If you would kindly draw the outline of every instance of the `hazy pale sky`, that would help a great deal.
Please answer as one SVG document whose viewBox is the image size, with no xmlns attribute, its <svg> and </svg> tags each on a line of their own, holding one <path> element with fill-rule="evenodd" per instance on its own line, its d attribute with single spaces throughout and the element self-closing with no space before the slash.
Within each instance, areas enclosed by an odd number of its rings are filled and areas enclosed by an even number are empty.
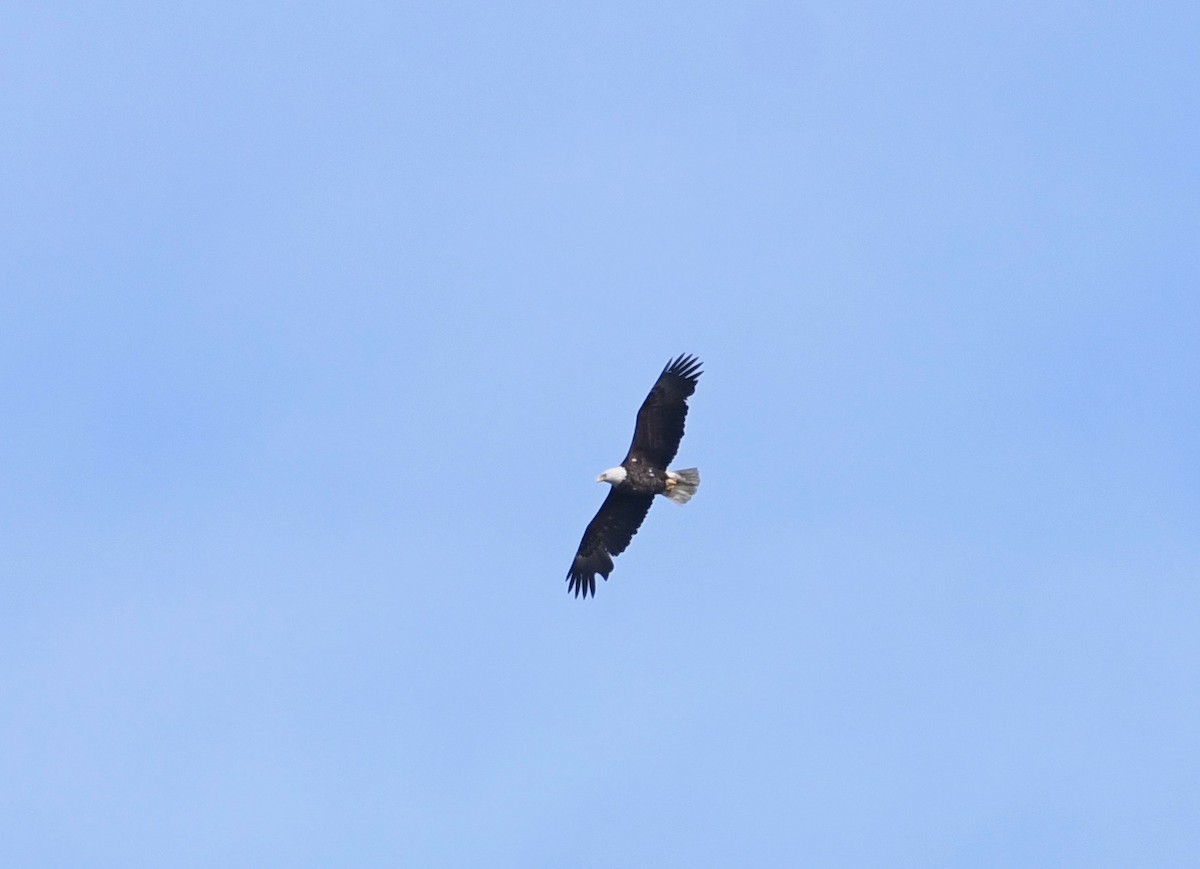
<svg viewBox="0 0 1200 869">
<path fill-rule="evenodd" d="M 1200 26 L 1200 7 L 1186 3 L 205 3 L 9 3 L 0 29 L 0 791 L 0 841 L 13 867 L 400 866 L 426 867 L 1181 866 L 1200 863 Z M 594 601 L 568 598 L 564 573 L 604 490 L 593 478 L 625 455 L 637 406 L 669 356 L 695 352 L 705 364 L 677 464 L 701 468 L 703 487 L 685 508 L 660 500 Z"/>
</svg>

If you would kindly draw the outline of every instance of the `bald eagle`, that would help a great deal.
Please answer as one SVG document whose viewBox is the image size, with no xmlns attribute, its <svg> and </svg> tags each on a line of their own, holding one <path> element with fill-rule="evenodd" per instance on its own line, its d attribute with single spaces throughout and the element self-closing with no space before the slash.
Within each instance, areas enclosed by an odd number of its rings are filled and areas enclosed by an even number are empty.
<svg viewBox="0 0 1200 869">
<path fill-rule="evenodd" d="M 612 486 L 601 507 L 586 529 L 567 575 L 568 591 L 586 597 L 595 595 L 596 573 L 607 580 L 614 566 L 612 558 L 625 550 L 642 523 L 656 495 L 661 494 L 678 504 L 685 504 L 697 491 L 700 481 L 698 469 L 666 470 L 675 457 L 684 432 L 688 398 L 694 393 L 701 372 L 700 361 L 689 354 L 669 361 L 638 411 L 632 443 L 622 465 L 605 471 L 596 478 L 596 482 L 607 482 Z"/>
</svg>

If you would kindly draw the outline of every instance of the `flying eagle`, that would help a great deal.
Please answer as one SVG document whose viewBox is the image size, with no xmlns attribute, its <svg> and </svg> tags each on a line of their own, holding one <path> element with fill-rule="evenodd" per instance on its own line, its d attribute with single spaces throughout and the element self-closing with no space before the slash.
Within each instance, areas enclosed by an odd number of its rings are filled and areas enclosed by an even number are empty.
<svg viewBox="0 0 1200 869">
<path fill-rule="evenodd" d="M 567 575 L 569 593 L 594 597 L 597 573 L 607 580 L 614 566 L 612 558 L 625 550 L 645 518 L 656 494 L 661 494 L 678 504 L 685 504 L 697 491 L 700 481 L 698 469 L 666 470 L 677 453 L 684 432 L 688 397 L 694 393 L 701 372 L 699 359 L 690 355 L 681 355 L 667 364 L 639 410 L 631 446 L 620 466 L 604 471 L 595 481 L 611 483 L 611 489 L 599 510 L 586 529 Z"/>
</svg>

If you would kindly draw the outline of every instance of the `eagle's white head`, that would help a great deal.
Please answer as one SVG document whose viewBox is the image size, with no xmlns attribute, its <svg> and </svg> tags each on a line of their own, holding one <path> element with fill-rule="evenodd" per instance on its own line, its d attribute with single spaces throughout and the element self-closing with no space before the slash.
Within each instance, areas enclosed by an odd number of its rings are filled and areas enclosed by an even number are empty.
<svg viewBox="0 0 1200 869">
<path fill-rule="evenodd" d="M 624 467 L 619 466 L 605 471 L 596 478 L 596 482 L 606 482 L 612 484 L 619 484 L 625 481 L 628 473 Z"/>
</svg>

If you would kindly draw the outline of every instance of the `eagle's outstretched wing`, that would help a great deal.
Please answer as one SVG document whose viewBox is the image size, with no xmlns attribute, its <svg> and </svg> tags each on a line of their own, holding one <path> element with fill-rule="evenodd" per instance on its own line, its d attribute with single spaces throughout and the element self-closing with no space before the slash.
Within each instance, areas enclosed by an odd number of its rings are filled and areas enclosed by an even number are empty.
<svg viewBox="0 0 1200 869">
<path fill-rule="evenodd" d="M 595 594 L 596 574 L 600 574 L 606 581 L 613 567 L 612 557 L 624 551 L 642 523 L 653 501 L 653 495 L 629 493 L 613 487 L 595 516 L 587 527 L 567 575 L 569 591 L 577 597 L 582 593 L 584 597 Z"/>
<path fill-rule="evenodd" d="M 682 355 L 668 363 L 638 411 L 633 439 L 623 464 L 635 458 L 649 466 L 665 470 L 675 457 L 684 433 L 685 421 L 688 409 L 686 401 L 695 391 L 701 371 L 701 363 L 694 355 Z"/>
</svg>

